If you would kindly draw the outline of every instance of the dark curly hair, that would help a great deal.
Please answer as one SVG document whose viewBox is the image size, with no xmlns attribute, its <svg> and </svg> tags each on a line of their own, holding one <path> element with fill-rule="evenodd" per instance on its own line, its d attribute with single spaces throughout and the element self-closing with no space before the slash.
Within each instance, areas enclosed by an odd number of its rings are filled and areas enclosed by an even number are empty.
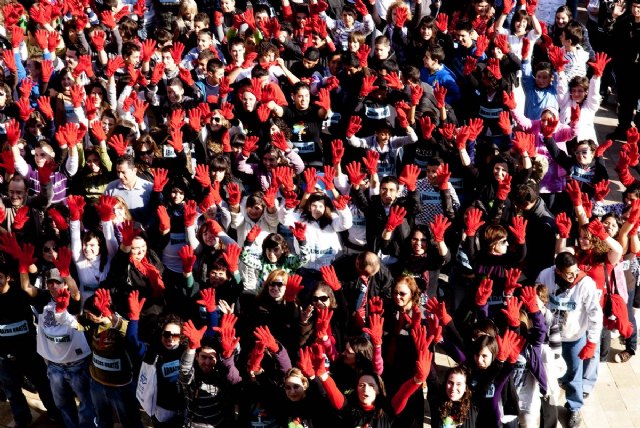
<svg viewBox="0 0 640 428">
<path fill-rule="evenodd" d="M 444 421 L 447 417 L 451 417 L 456 423 L 462 425 L 466 420 L 469 415 L 471 407 L 471 398 L 472 392 L 469 385 L 470 373 L 469 369 L 464 366 L 451 367 L 447 372 L 444 379 L 443 388 L 445 388 L 449 378 L 452 374 L 461 374 L 465 376 L 466 386 L 465 391 L 460 401 L 453 401 L 446 399 L 441 405 L 438 410 L 441 420 Z M 443 396 L 446 396 L 446 392 L 443 390 Z"/>
</svg>

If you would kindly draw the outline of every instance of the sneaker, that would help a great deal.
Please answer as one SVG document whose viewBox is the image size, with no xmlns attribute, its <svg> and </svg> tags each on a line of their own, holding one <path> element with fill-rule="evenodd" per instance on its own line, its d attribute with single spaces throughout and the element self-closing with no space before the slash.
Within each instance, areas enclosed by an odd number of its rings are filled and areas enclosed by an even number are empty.
<svg viewBox="0 0 640 428">
<path fill-rule="evenodd" d="M 568 410 L 567 417 L 567 426 L 570 428 L 574 428 L 579 426 L 581 422 L 581 418 L 580 411 L 578 410 Z"/>
<path fill-rule="evenodd" d="M 614 360 L 619 363 L 623 363 L 628 361 L 628 360 L 634 355 L 625 350 L 615 355 Z"/>
</svg>

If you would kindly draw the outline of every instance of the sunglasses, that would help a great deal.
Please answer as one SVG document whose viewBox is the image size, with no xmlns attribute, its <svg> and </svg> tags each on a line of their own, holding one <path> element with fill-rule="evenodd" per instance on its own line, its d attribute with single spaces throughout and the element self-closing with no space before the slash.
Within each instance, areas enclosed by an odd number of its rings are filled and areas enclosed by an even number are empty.
<svg viewBox="0 0 640 428">
<path fill-rule="evenodd" d="M 138 153 L 140 156 L 151 155 L 153 154 L 153 150 L 149 149 L 151 150 L 142 150 L 138 151 Z"/>
<path fill-rule="evenodd" d="M 314 296 L 311 298 L 312 302 L 321 302 L 325 303 L 329 300 L 329 296 Z"/>
<path fill-rule="evenodd" d="M 269 284 L 270 287 L 282 287 L 286 285 L 281 281 L 274 281 Z"/>
<path fill-rule="evenodd" d="M 162 337 L 166 339 L 179 339 L 181 335 L 180 334 L 176 334 L 170 331 L 163 331 L 162 333 Z"/>
<path fill-rule="evenodd" d="M 212 116 L 212 121 L 216 123 L 220 123 L 222 122 L 222 118 L 218 116 L 214 116 L 213 118 Z"/>
</svg>

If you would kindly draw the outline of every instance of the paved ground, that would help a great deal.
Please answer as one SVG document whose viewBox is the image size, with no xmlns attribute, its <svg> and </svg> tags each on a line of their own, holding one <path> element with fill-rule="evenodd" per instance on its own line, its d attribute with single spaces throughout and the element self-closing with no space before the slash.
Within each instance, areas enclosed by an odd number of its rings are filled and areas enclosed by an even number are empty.
<svg viewBox="0 0 640 428">
<path fill-rule="evenodd" d="M 620 364 L 614 362 L 613 358 L 616 353 L 623 349 L 618 340 L 614 339 L 612 345 L 614 349 L 610 356 L 610 362 L 600 364 L 600 371 L 599 378 L 596 388 L 586 402 L 582 412 L 583 420 L 581 428 L 614 428 L 640 427 L 640 370 L 640 356 L 636 356 L 626 363 Z M 604 136 L 613 130 L 616 123 L 615 115 L 610 106 L 602 106 L 596 119 L 599 141 L 605 141 Z M 36 395 L 27 393 L 28 400 L 32 408 L 34 427 L 43 428 L 56 428 L 64 426 L 48 422 L 41 403 Z M 614 191 L 622 188 L 613 169 L 617 160 L 620 145 L 617 141 L 605 156 L 612 182 L 612 200 L 619 199 L 619 192 Z M 0 427 L 14 427 L 8 402 L 0 403 Z M 439 366 L 449 366 L 454 363 L 443 355 L 437 355 L 436 361 Z M 561 408 L 559 427 L 564 426 L 564 412 Z M 429 427 L 429 414 L 427 410 L 425 421 L 425 427 Z"/>
</svg>

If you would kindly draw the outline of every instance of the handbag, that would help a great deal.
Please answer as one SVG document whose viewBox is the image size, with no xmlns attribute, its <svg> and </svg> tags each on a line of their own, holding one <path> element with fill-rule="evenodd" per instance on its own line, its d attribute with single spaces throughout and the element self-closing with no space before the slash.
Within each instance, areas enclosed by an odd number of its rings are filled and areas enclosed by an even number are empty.
<svg viewBox="0 0 640 428">
<path fill-rule="evenodd" d="M 144 411 L 151 417 L 156 413 L 157 390 L 157 386 L 156 363 L 158 359 L 157 356 L 152 364 L 144 362 L 142 363 L 138 379 L 136 390 L 136 396 Z"/>
</svg>

